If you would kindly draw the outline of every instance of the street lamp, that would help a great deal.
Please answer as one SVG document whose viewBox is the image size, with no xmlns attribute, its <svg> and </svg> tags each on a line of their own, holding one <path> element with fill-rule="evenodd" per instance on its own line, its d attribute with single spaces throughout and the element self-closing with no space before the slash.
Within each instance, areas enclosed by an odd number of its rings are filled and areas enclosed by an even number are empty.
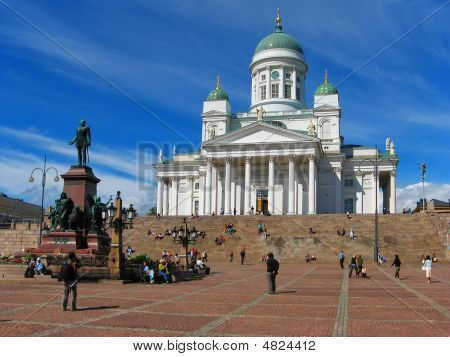
<svg viewBox="0 0 450 357">
<path fill-rule="evenodd" d="M 191 232 L 188 227 L 187 221 L 183 221 L 184 229 L 182 225 L 178 230 L 174 230 L 172 233 L 173 241 L 175 244 L 179 244 L 183 245 L 185 249 L 185 253 L 186 271 L 188 270 L 189 263 L 188 256 L 188 252 L 189 244 L 195 244 L 196 242 L 197 236 L 197 232 L 194 227 Z"/>
<path fill-rule="evenodd" d="M 426 168 L 426 163 L 424 162 L 420 163 L 419 162 L 418 166 L 421 172 L 421 179 L 420 179 L 422 182 L 422 201 L 423 211 L 424 213 L 426 209 L 425 206 L 425 192 L 424 187 Z"/>
<path fill-rule="evenodd" d="M 362 177 L 361 191 L 362 195 L 362 204 L 363 206 L 364 188 L 364 184 L 363 173 L 361 170 L 361 165 L 365 162 L 370 162 L 374 167 L 374 172 L 375 188 L 374 186 L 375 194 L 375 203 L 374 226 L 374 262 L 378 263 L 379 248 L 378 225 L 378 187 L 379 165 L 384 161 L 389 161 L 395 169 L 395 161 L 391 159 L 379 158 L 378 155 L 378 148 L 376 145 L 376 150 L 375 161 L 369 158 L 365 158 L 359 161 L 358 171 L 356 173 L 357 175 Z M 393 194 L 395 195 L 395 191 Z"/>
<path fill-rule="evenodd" d="M 43 222 L 44 206 L 43 208 L 44 203 L 44 199 L 46 180 L 46 176 L 48 172 L 48 171 L 53 170 L 56 172 L 56 176 L 54 177 L 54 181 L 57 182 L 60 180 L 58 172 L 55 167 L 46 167 L 46 155 L 44 158 L 44 167 L 42 168 L 34 168 L 31 173 L 29 180 L 28 178 L 29 183 L 33 183 L 34 179 L 33 175 L 35 171 L 41 171 L 42 175 L 42 181 L 41 185 L 42 185 L 41 207 L 40 223 L 40 227 L 38 245 L 40 245 L 42 241 L 42 226 Z"/>
<path fill-rule="evenodd" d="M 133 204 L 130 204 L 130 206 L 127 210 L 127 217 L 129 224 L 129 229 L 133 228 L 132 227 L 132 222 L 134 219 L 136 215 L 136 211 L 133 206 Z"/>
</svg>

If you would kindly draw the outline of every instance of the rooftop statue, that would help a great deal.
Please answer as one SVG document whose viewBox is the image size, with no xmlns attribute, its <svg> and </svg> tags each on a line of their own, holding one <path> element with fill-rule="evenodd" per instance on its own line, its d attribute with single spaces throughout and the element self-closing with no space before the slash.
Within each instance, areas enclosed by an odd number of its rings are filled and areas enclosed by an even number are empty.
<svg viewBox="0 0 450 357">
<path fill-rule="evenodd" d="M 258 121 L 262 121 L 266 113 L 262 106 L 258 108 L 256 108 L 257 118 Z"/>
<path fill-rule="evenodd" d="M 316 135 L 316 128 L 312 121 L 311 120 L 307 128 L 308 132 L 308 135 L 313 136 L 315 137 Z"/>
<path fill-rule="evenodd" d="M 385 145 L 386 143 L 385 150 L 388 151 L 390 150 L 390 137 L 387 137 L 386 140 Z"/>
<path fill-rule="evenodd" d="M 89 162 L 89 158 L 88 149 L 91 144 L 91 137 L 90 128 L 86 124 L 86 120 L 81 120 L 80 127 L 76 129 L 76 134 L 73 140 L 69 142 L 69 146 L 75 143 L 78 153 L 78 166 L 85 166 Z"/>
</svg>

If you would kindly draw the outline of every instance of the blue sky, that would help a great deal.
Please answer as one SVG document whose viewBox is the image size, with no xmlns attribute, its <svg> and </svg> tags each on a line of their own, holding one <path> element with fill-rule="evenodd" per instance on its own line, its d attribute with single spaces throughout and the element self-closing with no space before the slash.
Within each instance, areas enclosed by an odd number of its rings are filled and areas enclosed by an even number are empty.
<svg viewBox="0 0 450 357">
<path fill-rule="evenodd" d="M 312 103 L 314 90 L 322 82 L 324 69 L 328 69 L 330 80 L 338 86 L 343 116 L 341 130 L 347 144 L 378 145 L 383 148 L 386 136 L 393 138 L 400 158 L 398 181 L 399 208 L 410 206 L 420 197 L 418 162 L 427 161 L 427 197 L 447 200 L 450 195 L 450 146 L 448 142 L 450 131 L 450 27 L 448 23 L 450 3 L 393 46 L 341 83 L 356 68 L 401 36 L 448 1 L 367 1 L 316 1 L 312 2 L 270 1 L 175 0 L 171 1 L 138 0 L 130 1 L 22 1 L 0 0 L 0 54 L 2 73 L 0 84 L 0 165 L 0 190 L 13 197 L 39 203 L 39 182 L 31 186 L 26 180 L 33 167 L 40 165 L 46 154 L 50 163 L 63 172 L 76 161 L 75 149 L 67 146 L 81 118 L 85 117 L 92 130 L 91 166 L 102 180 L 99 193 L 106 197 L 120 188 L 127 202 L 134 202 L 142 211 L 154 204 L 154 183 L 148 168 L 161 144 L 168 156 L 173 144 L 190 150 L 199 147 L 202 102 L 214 87 L 216 74 L 220 74 L 222 86 L 229 94 L 233 111 L 248 111 L 250 99 L 250 77 L 248 68 L 255 47 L 260 39 L 273 31 L 276 8 L 280 6 L 284 31 L 295 37 L 303 48 L 309 68 L 306 83 L 308 104 Z M 51 202 L 63 186 L 48 182 L 47 203 Z M 145 148 L 145 155 L 138 156 L 139 148 Z"/>
</svg>

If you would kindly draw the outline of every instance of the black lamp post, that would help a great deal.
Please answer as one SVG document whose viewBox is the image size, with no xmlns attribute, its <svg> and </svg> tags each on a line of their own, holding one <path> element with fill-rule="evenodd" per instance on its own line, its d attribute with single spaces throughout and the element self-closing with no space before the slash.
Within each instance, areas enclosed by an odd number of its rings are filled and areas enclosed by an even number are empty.
<svg viewBox="0 0 450 357">
<path fill-rule="evenodd" d="M 421 179 L 420 179 L 422 183 L 422 201 L 423 211 L 424 213 L 426 209 L 425 204 L 425 192 L 424 187 L 426 168 L 426 163 L 424 162 L 420 163 L 419 162 L 418 166 L 421 172 Z"/>
<path fill-rule="evenodd" d="M 172 233 L 173 241 L 176 244 L 180 244 L 184 246 L 185 250 L 185 254 L 186 270 L 188 270 L 189 263 L 188 254 L 189 245 L 191 244 L 195 244 L 196 242 L 197 236 L 197 232 L 194 227 L 192 231 L 189 230 L 187 222 L 183 222 L 184 227 L 184 229 L 182 225 L 178 230 L 174 230 Z"/>
<path fill-rule="evenodd" d="M 53 181 L 58 182 L 59 180 L 59 175 L 57 170 L 53 167 L 46 167 L 46 157 L 45 155 L 44 162 L 44 167 L 42 168 L 34 168 L 31 173 L 30 177 L 28 181 L 33 184 L 34 180 L 34 179 L 33 175 L 35 171 L 41 171 L 42 175 L 42 183 L 41 181 L 42 188 L 41 205 L 40 226 L 38 245 L 40 245 L 42 241 L 42 229 L 43 219 L 44 209 L 43 204 L 44 206 L 44 200 L 46 181 L 46 176 L 49 170 L 54 170 L 56 174 Z"/>
<path fill-rule="evenodd" d="M 389 161 L 395 169 L 395 162 L 391 159 L 385 159 L 383 158 L 379 159 L 378 154 L 378 148 L 376 145 L 376 152 L 375 161 L 369 158 L 365 158 L 359 161 L 359 165 L 357 175 L 361 175 L 363 178 L 363 173 L 361 170 L 361 165 L 365 162 L 370 162 L 374 166 L 374 170 L 375 188 L 374 186 L 375 194 L 375 202 L 374 225 L 374 262 L 378 263 L 379 248 L 378 225 L 378 186 L 379 166 L 381 162 L 385 161 Z M 364 196 L 364 181 L 362 177 L 361 191 L 362 195 L 361 194 L 362 201 Z M 395 192 L 392 194 L 396 194 Z M 363 200 L 362 203 L 363 206 Z"/>
</svg>

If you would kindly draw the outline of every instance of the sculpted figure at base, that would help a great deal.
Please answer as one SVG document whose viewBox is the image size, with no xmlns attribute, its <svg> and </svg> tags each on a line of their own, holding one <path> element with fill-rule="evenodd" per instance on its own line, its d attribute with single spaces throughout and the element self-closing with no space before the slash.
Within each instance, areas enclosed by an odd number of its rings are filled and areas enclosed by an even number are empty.
<svg viewBox="0 0 450 357">
<path fill-rule="evenodd" d="M 49 216 L 52 225 L 51 230 L 56 230 L 65 231 L 69 229 L 69 217 L 72 212 L 74 208 L 74 204 L 72 200 L 68 198 L 65 192 L 62 192 L 59 199 L 55 200 L 55 207 L 51 209 Z"/>
<path fill-rule="evenodd" d="M 89 161 L 88 149 L 91 144 L 91 137 L 90 128 L 86 124 L 86 120 L 81 120 L 80 128 L 77 128 L 76 134 L 73 140 L 69 142 L 69 145 L 76 144 L 78 155 L 78 166 L 85 166 Z"/>
</svg>

